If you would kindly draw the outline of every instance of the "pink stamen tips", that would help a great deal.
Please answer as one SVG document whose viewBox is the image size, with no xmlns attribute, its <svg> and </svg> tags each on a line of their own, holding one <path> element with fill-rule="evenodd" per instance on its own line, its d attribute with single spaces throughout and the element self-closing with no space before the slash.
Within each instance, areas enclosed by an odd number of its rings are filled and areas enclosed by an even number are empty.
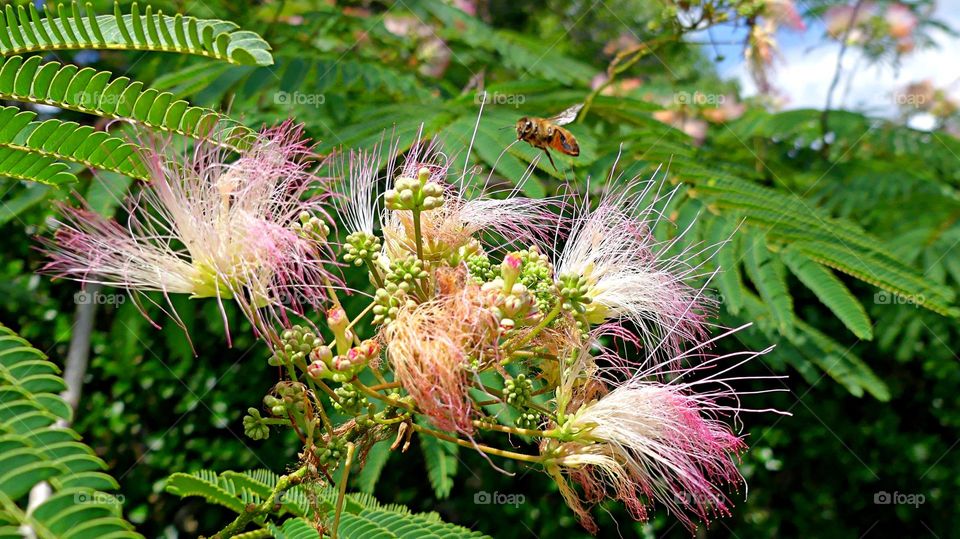
<svg viewBox="0 0 960 539">
<path fill-rule="evenodd" d="M 742 440 L 715 416 L 727 409 L 714 403 L 714 396 L 690 394 L 681 388 L 663 384 L 634 381 L 616 389 L 605 397 L 580 409 L 573 423 L 573 429 L 583 429 L 595 443 L 566 442 L 560 446 L 562 455 L 558 460 L 572 479 L 582 487 L 584 494 L 580 502 L 571 491 L 565 495 L 586 527 L 592 528 L 592 519 L 581 503 L 595 504 L 609 493 L 624 503 L 636 520 L 645 520 L 648 516 L 648 507 L 655 501 L 664 505 L 692 530 L 696 527 L 694 518 L 707 522 L 714 516 L 729 514 L 730 501 L 719 487 L 743 483 L 734 459 L 747 448 Z"/>
<path fill-rule="evenodd" d="M 206 144 L 189 151 L 175 152 L 169 143 L 156 148 L 148 157 L 151 178 L 139 194 L 127 199 L 129 218 L 125 226 L 82 209 L 66 209 L 56 237 L 44 242 L 51 259 L 44 271 L 83 282 L 116 286 L 136 292 L 182 293 L 224 301 L 233 300 L 253 323 L 257 334 L 276 341 L 276 326 L 286 323 L 288 313 L 302 314 L 305 306 L 316 307 L 326 297 L 316 282 L 340 282 L 330 269 L 336 266 L 324 241 L 297 236 L 290 227 L 302 213 L 325 216 L 324 196 L 310 196 L 311 192 L 328 192 L 323 181 L 307 171 L 310 152 L 300 128 L 289 123 L 264 131 L 250 149 L 234 160 L 223 150 Z M 183 326 L 167 297 L 170 315 Z M 226 323 L 226 310 L 220 308 Z"/>
</svg>

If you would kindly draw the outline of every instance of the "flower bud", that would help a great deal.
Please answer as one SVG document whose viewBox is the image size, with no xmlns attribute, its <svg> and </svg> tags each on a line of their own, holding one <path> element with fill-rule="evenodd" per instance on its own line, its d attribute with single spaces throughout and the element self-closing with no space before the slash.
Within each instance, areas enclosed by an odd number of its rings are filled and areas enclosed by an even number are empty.
<svg viewBox="0 0 960 539">
<path fill-rule="evenodd" d="M 505 256 L 500 266 L 502 279 L 504 284 L 503 289 L 504 293 L 510 293 L 514 284 L 519 276 L 523 265 L 523 259 L 516 253 L 510 253 Z"/>
<path fill-rule="evenodd" d="M 434 197 L 438 198 L 442 197 L 443 193 L 443 187 L 439 184 L 435 182 L 430 182 L 423 186 L 423 192 L 425 196 L 430 197 Z"/>
<path fill-rule="evenodd" d="M 326 364 L 322 361 L 313 361 L 307 368 L 307 375 L 314 379 L 319 379 L 323 377 L 327 373 L 328 369 Z"/>
<path fill-rule="evenodd" d="M 329 364 L 333 357 L 332 349 L 324 344 L 313 349 L 310 354 L 310 359 L 314 362 L 321 362 Z"/>
<path fill-rule="evenodd" d="M 267 439 L 270 433 L 268 425 L 264 421 L 258 409 L 252 407 L 248 409 L 248 413 L 242 420 L 244 428 L 244 434 L 254 440 L 260 440 Z"/>
<path fill-rule="evenodd" d="M 419 181 L 421 185 L 426 184 L 429 180 L 431 175 L 430 170 L 426 167 L 422 167 L 417 171 Z"/>
<path fill-rule="evenodd" d="M 352 333 L 347 329 L 349 325 L 349 320 L 345 311 L 340 307 L 335 307 L 327 310 L 327 322 L 328 326 L 334 334 L 338 353 L 342 354 L 349 350 L 353 337 Z"/>
</svg>

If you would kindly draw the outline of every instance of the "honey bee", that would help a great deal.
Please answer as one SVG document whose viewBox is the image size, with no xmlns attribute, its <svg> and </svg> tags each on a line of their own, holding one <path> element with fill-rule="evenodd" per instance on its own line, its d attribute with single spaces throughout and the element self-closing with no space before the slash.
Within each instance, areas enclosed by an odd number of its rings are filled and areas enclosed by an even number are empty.
<svg viewBox="0 0 960 539">
<path fill-rule="evenodd" d="M 552 148 L 561 153 L 572 156 L 579 156 L 579 145 L 571 132 L 561 126 L 568 124 L 575 120 L 584 104 L 577 104 L 550 118 L 522 117 L 516 123 L 517 138 L 528 143 L 533 147 L 543 149 L 555 171 L 557 168 L 548 149 Z"/>
</svg>

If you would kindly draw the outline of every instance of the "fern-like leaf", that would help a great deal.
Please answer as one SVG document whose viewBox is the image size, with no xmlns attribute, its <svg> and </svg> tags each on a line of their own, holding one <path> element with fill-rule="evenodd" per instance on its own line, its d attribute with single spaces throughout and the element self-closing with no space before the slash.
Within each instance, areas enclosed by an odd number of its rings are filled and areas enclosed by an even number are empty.
<svg viewBox="0 0 960 539">
<path fill-rule="evenodd" d="M 59 160 L 72 161 L 93 168 L 107 170 L 138 179 L 148 179 L 148 171 L 139 146 L 101 131 L 97 131 L 91 126 L 82 126 L 74 122 L 63 122 L 58 120 L 32 121 L 37 113 L 20 110 L 14 107 L 0 107 L 0 175 L 55 185 L 73 182 L 75 178 Z"/>
<path fill-rule="evenodd" d="M 420 436 L 419 438 L 427 469 L 429 481 L 438 499 L 448 498 L 454 485 L 454 478 L 456 474 L 458 465 L 457 457 L 459 446 L 430 436 Z"/>
<path fill-rule="evenodd" d="M 768 250 L 764 236 L 755 233 L 751 239 L 750 245 L 745 260 L 745 266 L 748 274 L 768 307 L 773 319 L 774 324 L 783 335 L 792 335 L 795 318 L 793 312 L 793 302 L 786 283 L 786 270 L 782 262 Z"/>
<path fill-rule="evenodd" d="M 41 539 L 68 537 L 78 539 L 119 538 L 139 538 L 132 525 L 121 517 L 120 500 L 102 491 L 117 489 L 116 481 L 100 471 L 106 466 L 87 445 L 78 442 L 79 436 L 73 431 L 57 424 L 58 420 L 70 419 L 71 409 L 57 393 L 64 388 L 58 368 L 38 350 L 4 326 L 0 325 L 0 522 L 28 526 Z M 42 481 L 48 481 L 54 493 L 40 505 L 28 512 L 26 507 L 29 490 Z M 0 537 L 10 536 L 9 531 L 17 527 L 0 528 Z"/>
<path fill-rule="evenodd" d="M 5 11 L 0 14 L 0 56 L 55 50 L 99 49 L 177 52 L 207 57 L 242 65 L 269 65 L 273 62 L 269 45 L 256 33 L 241 30 L 233 23 L 220 20 L 166 15 L 147 5 L 142 12 L 138 3 L 133 3 L 128 14 L 121 13 L 119 3 L 115 3 L 113 15 L 94 15 L 90 2 L 85 4 L 85 13 L 81 12 L 80 6 L 75 0 L 67 7 L 59 3 L 55 10 L 39 13 L 32 2 L 15 6 L 8 4 Z"/>
<path fill-rule="evenodd" d="M 828 269 L 791 249 L 787 249 L 782 254 L 782 259 L 802 283 L 813 292 L 821 302 L 825 305 L 860 339 L 869 340 L 873 338 L 872 324 L 863 307 L 844 284 Z"/>
<path fill-rule="evenodd" d="M 14 56 L 5 60 L 0 67 L 0 98 L 25 102 L 48 105 L 111 119 L 122 119 L 154 129 L 202 139 L 211 139 L 233 149 L 247 148 L 254 135 L 251 130 L 210 109 L 191 106 L 185 101 L 176 99 L 171 93 L 150 89 L 125 77 L 113 78 L 110 72 L 61 64 L 57 62 L 43 62 L 40 56 L 25 58 Z"/>
</svg>

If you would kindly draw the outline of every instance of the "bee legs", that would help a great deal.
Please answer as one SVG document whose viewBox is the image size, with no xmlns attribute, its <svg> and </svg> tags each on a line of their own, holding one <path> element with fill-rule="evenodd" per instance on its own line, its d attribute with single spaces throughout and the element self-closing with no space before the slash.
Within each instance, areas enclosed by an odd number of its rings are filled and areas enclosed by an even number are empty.
<svg viewBox="0 0 960 539">
<path fill-rule="evenodd" d="M 545 148 L 544 147 L 544 151 L 549 161 L 555 170 L 559 173 L 559 170 L 555 164 L 549 151 Z"/>
</svg>

